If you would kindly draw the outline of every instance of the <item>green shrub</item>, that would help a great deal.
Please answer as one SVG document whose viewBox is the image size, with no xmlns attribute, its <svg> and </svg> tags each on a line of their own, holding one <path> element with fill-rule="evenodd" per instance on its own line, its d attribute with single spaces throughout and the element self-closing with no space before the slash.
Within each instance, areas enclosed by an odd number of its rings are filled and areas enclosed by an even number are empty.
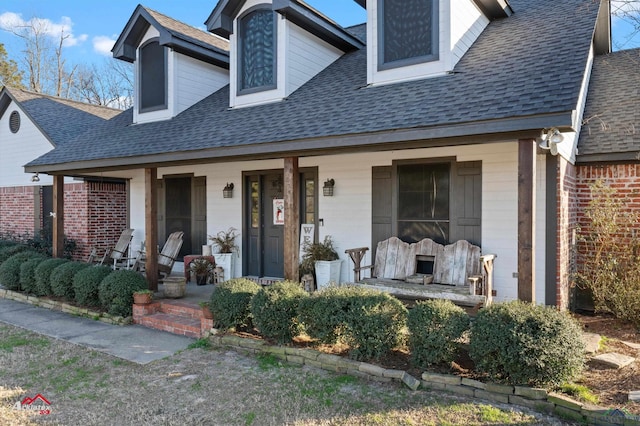
<svg viewBox="0 0 640 426">
<path fill-rule="evenodd" d="M 81 270 L 90 266 L 90 264 L 78 262 L 70 262 L 63 264 L 54 269 L 50 277 L 50 283 L 52 291 L 55 296 L 63 297 L 70 301 L 73 301 L 75 297 L 75 293 L 72 284 L 74 275 Z"/>
<path fill-rule="evenodd" d="M 379 358 L 388 352 L 400 342 L 401 331 L 406 323 L 407 311 L 399 300 L 385 293 L 374 290 L 351 286 L 331 287 L 316 293 L 311 297 L 301 300 L 299 309 L 300 319 L 304 324 L 307 334 L 323 343 L 334 343 L 340 340 L 347 344 L 351 347 L 350 356 L 356 359 L 372 359 Z"/>
<path fill-rule="evenodd" d="M 28 260 L 24 262 L 20 265 L 20 276 L 19 274 L 20 289 L 25 292 L 31 294 L 35 293 L 35 270 L 38 265 L 44 261 L 49 259 L 48 257 L 39 254 L 38 256 L 32 257 Z"/>
<path fill-rule="evenodd" d="M 415 365 L 421 367 L 426 367 L 432 364 L 443 363 L 449 363 L 454 360 L 457 348 L 456 342 L 469 327 L 470 322 L 469 317 L 465 311 L 448 300 L 437 299 L 419 303 L 412 309 L 408 313 L 407 325 L 410 333 L 409 344 L 412 360 Z"/>
<path fill-rule="evenodd" d="M 96 266 L 79 270 L 73 278 L 72 283 L 76 302 L 81 305 L 85 306 L 96 307 L 100 306 L 99 292 L 100 284 L 113 270 L 108 266 Z"/>
<path fill-rule="evenodd" d="M 50 283 L 50 276 L 54 269 L 63 264 L 70 262 L 66 259 L 53 258 L 55 259 L 48 259 L 40 263 L 36 268 L 34 273 L 35 281 L 34 293 L 39 296 L 48 296 L 53 294 Z"/>
<path fill-rule="evenodd" d="M 471 328 L 471 337 L 469 354 L 475 363 L 477 370 L 488 374 L 492 380 L 517 385 L 544 386 L 558 385 L 573 378 L 582 371 L 584 360 L 584 347 L 580 326 L 567 312 L 561 312 L 552 307 L 545 307 L 516 301 L 502 304 L 495 304 L 479 312 Z"/>
<path fill-rule="evenodd" d="M 216 286 L 212 293 L 210 301 L 209 308 L 212 313 L 216 327 L 223 329 L 250 327 L 252 326 L 250 307 L 251 298 L 260 291 L 261 287 L 256 283 L 243 277 L 226 281 Z"/>
<path fill-rule="evenodd" d="M 99 285 L 99 298 L 101 306 L 111 314 L 125 317 L 132 316 L 133 292 L 149 288 L 147 282 L 143 276 L 137 272 L 129 270 L 118 270 L 106 276 Z"/>
<path fill-rule="evenodd" d="M 301 288 L 299 283 L 288 281 L 283 281 L 264 288 L 254 295 L 251 301 L 251 312 L 254 324 L 263 336 L 275 340 L 281 344 L 289 342 L 302 331 L 300 325 L 297 312 L 299 302 L 302 298 L 307 297 L 307 293 Z"/>
<path fill-rule="evenodd" d="M 622 193 L 621 189 L 610 186 L 601 179 L 590 185 L 591 199 L 585 209 L 583 221 L 584 229 L 579 230 L 578 270 L 576 276 L 576 283 L 580 288 L 589 290 L 592 295 L 596 312 L 612 313 L 616 317 L 628 321 L 640 328 L 640 238 L 635 227 L 640 219 L 640 213 L 628 207 L 630 195 Z"/>
<path fill-rule="evenodd" d="M 30 251 L 30 247 L 26 245 L 20 244 L 12 244 L 0 249 L 0 265 L 15 254 L 26 251 Z"/>
<path fill-rule="evenodd" d="M 25 262 L 37 255 L 36 253 L 29 251 L 23 251 L 10 257 L 0 265 L 0 282 L 6 289 L 13 290 L 20 290 L 20 266 Z"/>
</svg>

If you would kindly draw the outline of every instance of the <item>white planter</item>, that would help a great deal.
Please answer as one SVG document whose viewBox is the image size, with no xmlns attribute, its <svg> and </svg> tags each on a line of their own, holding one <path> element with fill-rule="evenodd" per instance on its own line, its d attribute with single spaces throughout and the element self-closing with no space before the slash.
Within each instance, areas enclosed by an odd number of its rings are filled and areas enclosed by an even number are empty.
<svg viewBox="0 0 640 426">
<path fill-rule="evenodd" d="M 223 269 L 224 277 L 224 281 L 234 278 L 235 264 L 236 259 L 237 255 L 234 253 L 215 253 L 214 255 L 215 261 L 217 266 L 221 266 Z"/>
<path fill-rule="evenodd" d="M 340 283 L 340 278 L 341 266 L 342 260 L 336 260 L 332 261 L 315 261 L 316 282 L 316 286 L 318 290 L 325 288 L 332 282 L 338 284 Z"/>
</svg>

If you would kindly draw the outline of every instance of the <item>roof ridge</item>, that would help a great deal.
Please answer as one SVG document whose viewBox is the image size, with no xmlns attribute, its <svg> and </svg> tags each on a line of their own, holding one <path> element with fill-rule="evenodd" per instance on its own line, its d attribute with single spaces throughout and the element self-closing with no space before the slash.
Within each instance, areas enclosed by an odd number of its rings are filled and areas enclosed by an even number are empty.
<svg viewBox="0 0 640 426">
<path fill-rule="evenodd" d="M 194 29 L 202 33 L 207 36 L 215 38 L 225 42 L 229 42 L 229 40 L 208 31 L 203 30 L 197 27 L 175 18 L 151 8 L 142 5 L 140 6 L 148 12 L 152 12 L 159 15 L 163 16 L 163 17 L 173 21 Z"/>
<path fill-rule="evenodd" d="M 25 89 L 18 88 L 14 86 L 4 86 L 10 91 L 20 91 L 27 94 L 44 98 L 48 98 L 55 101 L 60 102 L 65 102 L 102 109 L 116 111 L 123 111 L 119 109 L 103 105 L 93 104 L 86 102 L 81 101 L 43 93 L 39 92 L 32 91 Z"/>
</svg>

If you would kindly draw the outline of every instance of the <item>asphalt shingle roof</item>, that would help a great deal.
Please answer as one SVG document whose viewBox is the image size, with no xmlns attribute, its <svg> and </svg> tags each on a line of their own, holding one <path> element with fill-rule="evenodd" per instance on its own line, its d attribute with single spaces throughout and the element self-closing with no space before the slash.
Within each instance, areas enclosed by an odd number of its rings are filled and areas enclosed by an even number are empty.
<svg viewBox="0 0 640 426">
<path fill-rule="evenodd" d="M 228 85 L 169 121 L 123 126 L 124 119 L 98 127 L 87 134 L 33 161 L 29 166 L 43 166 L 85 161 L 111 159 L 227 147 L 258 146 L 270 149 L 276 143 L 341 136 L 440 126 L 463 126 L 470 123 L 572 111 L 576 109 L 582 80 L 585 72 L 598 11 L 597 4 L 591 0 L 510 0 L 515 13 L 511 17 L 491 22 L 449 75 L 367 88 L 366 49 L 344 55 L 283 101 L 251 107 L 229 109 L 229 89 Z M 362 34 L 363 27 L 355 27 L 355 31 Z"/>
<path fill-rule="evenodd" d="M 157 22 L 174 35 L 181 36 L 181 38 L 186 39 L 196 44 L 201 44 L 213 46 L 226 51 L 229 51 L 229 42 L 223 38 L 191 26 L 154 10 L 143 6 L 143 7 Z"/>
<path fill-rule="evenodd" d="M 578 145 L 578 161 L 586 156 L 593 155 L 624 153 L 640 153 L 640 49 L 632 49 L 613 53 L 595 58 L 591 78 L 583 121 L 583 126 Z"/>
<path fill-rule="evenodd" d="M 14 88 L 7 88 L 16 101 L 20 103 L 25 112 L 30 115 L 35 122 L 56 146 L 60 146 L 101 125 L 106 121 L 119 115 L 123 111 L 102 106 L 93 105 L 75 101 Z"/>
</svg>

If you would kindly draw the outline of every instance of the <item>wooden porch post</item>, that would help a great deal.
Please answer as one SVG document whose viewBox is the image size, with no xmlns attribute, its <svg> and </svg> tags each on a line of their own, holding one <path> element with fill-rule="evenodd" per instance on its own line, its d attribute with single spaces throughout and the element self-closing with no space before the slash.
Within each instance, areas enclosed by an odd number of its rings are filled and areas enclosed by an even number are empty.
<svg viewBox="0 0 640 426">
<path fill-rule="evenodd" d="M 146 259 L 145 268 L 147 281 L 149 289 L 156 291 L 158 290 L 158 255 L 157 248 L 158 242 L 157 219 L 157 168 L 145 168 L 145 237 Z"/>
<path fill-rule="evenodd" d="M 53 225 L 52 248 L 52 254 L 54 258 L 60 258 L 64 257 L 64 175 L 55 175 L 53 178 L 53 208 L 54 212 Z"/>
<path fill-rule="evenodd" d="M 284 165 L 284 196 L 285 212 L 284 235 L 284 271 L 285 279 L 291 280 L 297 282 L 299 279 L 299 231 L 300 191 L 300 186 L 299 163 L 297 157 L 285 158 Z"/>
<path fill-rule="evenodd" d="M 536 153 L 536 143 L 534 139 L 523 139 L 518 141 L 519 146 L 518 151 L 518 300 L 535 303 L 535 219 L 536 167 L 535 163 Z"/>
</svg>

